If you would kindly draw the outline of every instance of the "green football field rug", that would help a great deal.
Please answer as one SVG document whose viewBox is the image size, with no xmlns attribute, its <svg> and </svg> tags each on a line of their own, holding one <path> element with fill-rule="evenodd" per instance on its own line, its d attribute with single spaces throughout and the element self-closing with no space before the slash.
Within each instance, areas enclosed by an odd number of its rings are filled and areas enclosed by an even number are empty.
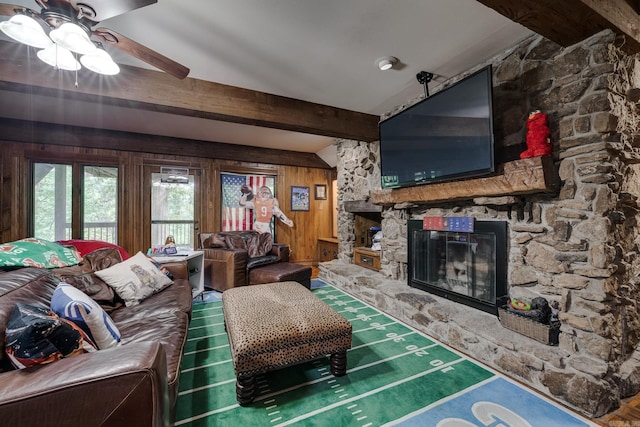
<svg viewBox="0 0 640 427">
<path fill-rule="evenodd" d="M 195 304 L 182 365 L 175 421 L 176 426 L 368 426 L 501 427 L 548 427 L 597 426 L 592 422 L 446 346 L 342 291 L 319 280 L 313 280 L 312 291 L 352 323 L 352 348 L 348 353 L 347 375 L 340 377 L 331 376 L 328 357 L 278 370 L 258 376 L 258 391 L 255 400 L 249 406 L 239 406 L 236 400 L 234 371 L 227 336 L 225 332 L 220 294 L 209 291 L 201 303 Z"/>
</svg>

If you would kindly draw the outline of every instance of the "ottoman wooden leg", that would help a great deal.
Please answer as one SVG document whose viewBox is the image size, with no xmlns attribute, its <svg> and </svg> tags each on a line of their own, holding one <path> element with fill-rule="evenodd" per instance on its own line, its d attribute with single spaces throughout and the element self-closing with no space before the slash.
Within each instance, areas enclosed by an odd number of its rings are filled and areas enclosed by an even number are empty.
<svg viewBox="0 0 640 427">
<path fill-rule="evenodd" d="M 241 377 L 237 378 L 236 385 L 236 390 L 237 400 L 240 405 L 244 406 L 252 402 L 255 396 L 256 388 L 256 380 L 255 376 L 250 376 L 248 377 Z"/>
<path fill-rule="evenodd" d="M 330 359 L 330 370 L 332 374 L 337 377 L 342 376 L 346 374 L 347 356 L 346 351 L 342 352 L 331 354 Z"/>
</svg>

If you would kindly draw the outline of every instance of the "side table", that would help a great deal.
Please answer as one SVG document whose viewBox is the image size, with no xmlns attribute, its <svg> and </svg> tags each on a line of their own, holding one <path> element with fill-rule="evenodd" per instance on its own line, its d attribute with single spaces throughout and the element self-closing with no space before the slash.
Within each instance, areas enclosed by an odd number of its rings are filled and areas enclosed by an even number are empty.
<svg viewBox="0 0 640 427">
<path fill-rule="evenodd" d="M 204 292 L 204 276 L 203 272 L 204 268 L 204 251 L 181 251 L 173 255 L 154 255 L 153 259 L 160 263 L 176 262 L 187 261 L 187 263 L 189 274 L 189 281 L 191 285 L 193 298 L 195 298 Z"/>
</svg>

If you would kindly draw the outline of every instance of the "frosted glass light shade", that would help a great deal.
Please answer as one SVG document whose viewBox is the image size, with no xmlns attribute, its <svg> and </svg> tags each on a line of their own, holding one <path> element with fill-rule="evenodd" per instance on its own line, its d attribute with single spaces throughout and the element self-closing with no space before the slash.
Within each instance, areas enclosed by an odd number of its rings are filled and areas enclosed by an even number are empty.
<svg viewBox="0 0 640 427">
<path fill-rule="evenodd" d="M 74 57 L 70 51 L 60 46 L 53 45 L 36 53 L 39 59 L 54 67 L 65 70 L 77 70 L 81 69 L 81 65 Z"/>
<path fill-rule="evenodd" d="M 8 36 L 15 40 L 33 47 L 44 49 L 52 45 L 53 43 L 38 22 L 34 19 L 25 15 L 15 15 L 7 21 L 0 22 L 0 30 Z"/>
<path fill-rule="evenodd" d="M 94 52 L 81 56 L 80 62 L 88 69 L 97 73 L 107 75 L 113 75 L 118 74 L 120 70 L 119 66 L 115 63 L 107 52 L 98 48 Z"/>
<path fill-rule="evenodd" d="M 85 31 L 77 25 L 69 22 L 63 24 L 59 27 L 51 31 L 49 36 L 56 44 L 73 52 L 81 54 L 87 54 L 92 52 L 97 49 Z"/>
</svg>

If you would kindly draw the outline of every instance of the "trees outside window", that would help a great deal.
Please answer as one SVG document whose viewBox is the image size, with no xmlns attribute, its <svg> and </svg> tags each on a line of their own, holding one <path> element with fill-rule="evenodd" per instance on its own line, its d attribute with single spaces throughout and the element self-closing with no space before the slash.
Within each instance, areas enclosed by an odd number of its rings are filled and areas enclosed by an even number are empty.
<svg viewBox="0 0 640 427">
<path fill-rule="evenodd" d="M 33 191 L 32 227 L 34 237 L 52 241 L 74 239 L 100 240 L 117 244 L 118 226 L 118 167 L 75 164 L 33 163 L 32 172 Z"/>
</svg>

